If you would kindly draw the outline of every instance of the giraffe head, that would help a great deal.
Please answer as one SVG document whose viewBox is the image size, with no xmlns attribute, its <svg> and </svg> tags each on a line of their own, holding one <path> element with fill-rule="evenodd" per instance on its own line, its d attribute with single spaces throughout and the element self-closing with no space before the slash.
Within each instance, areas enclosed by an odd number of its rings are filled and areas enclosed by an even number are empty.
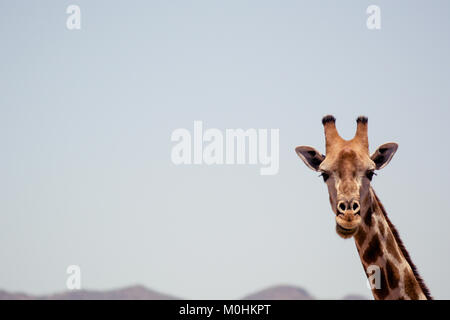
<svg viewBox="0 0 450 320">
<path fill-rule="evenodd" d="M 383 168 L 390 162 L 398 147 L 397 143 L 387 143 L 382 145 L 370 156 L 367 131 L 368 125 L 368 119 L 362 116 L 357 119 L 357 129 L 354 138 L 350 140 L 343 140 L 337 131 L 334 116 L 328 115 L 322 119 L 325 133 L 326 147 L 326 156 L 310 146 L 298 146 L 295 151 L 308 167 L 315 171 L 319 171 L 328 188 L 330 203 L 335 216 L 337 233 L 344 238 L 348 238 L 354 235 L 357 231 L 361 221 L 366 213 L 370 203 L 370 184 L 375 171 Z"/>
</svg>

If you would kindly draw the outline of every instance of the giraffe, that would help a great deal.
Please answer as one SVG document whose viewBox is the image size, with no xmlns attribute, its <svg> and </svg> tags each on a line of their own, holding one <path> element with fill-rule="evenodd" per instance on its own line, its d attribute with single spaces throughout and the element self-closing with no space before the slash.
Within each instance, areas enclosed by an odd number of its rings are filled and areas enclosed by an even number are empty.
<svg viewBox="0 0 450 320">
<path fill-rule="evenodd" d="M 336 222 L 336 231 L 339 236 L 345 239 L 353 237 L 365 272 L 370 282 L 373 295 L 376 300 L 427 300 L 432 299 L 428 289 L 419 274 L 402 242 L 396 229 L 388 217 L 385 209 L 370 184 L 376 170 L 382 169 L 390 162 L 398 147 L 397 143 L 388 143 L 381 145 L 371 156 L 369 152 L 368 135 L 368 118 L 363 116 L 357 117 L 357 127 L 355 136 L 350 140 L 345 140 L 339 135 L 335 124 L 336 120 L 331 114 L 322 118 L 324 128 L 326 147 L 326 155 L 322 154 L 314 148 L 307 146 L 300 146 L 295 149 L 297 154 L 309 168 L 320 173 L 328 188 L 329 199 Z"/>
</svg>

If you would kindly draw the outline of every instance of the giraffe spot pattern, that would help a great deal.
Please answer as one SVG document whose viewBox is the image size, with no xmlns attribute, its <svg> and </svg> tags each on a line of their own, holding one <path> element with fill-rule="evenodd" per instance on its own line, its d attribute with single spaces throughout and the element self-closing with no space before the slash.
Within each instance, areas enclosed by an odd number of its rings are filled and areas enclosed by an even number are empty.
<svg viewBox="0 0 450 320">
<path fill-rule="evenodd" d="M 370 227 L 372 223 L 372 215 L 373 213 L 372 208 L 368 207 L 370 208 L 368 209 L 366 214 L 364 218 L 364 221 L 367 226 Z"/>
<path fill-rule="evenodd" d="M 380 270 L 380 288 L 377 289 L 377 288 L 373 290 L 374 295 L 375 295 L 378 300 L 384 300 L 389 294 L 389 290 L 388 285 L 385 274 L 385 270 Z"/>
<path fill-rule="evenodd" d="M 401 261 L 401 257 L 397 249 L 396 243 L 394 238 L 391 232 L 388 233 L 388 238 L 386 243 L 386 247 L 387 249 L 397 261 Z"/>
<path fill-rule="evenodd" d="M 417 300 L 419 299 L 419 295 L 417 294 L 416 287 L 416 282 L 414 277 L 410 271 L 408 270 L 409 271 L 405 271 L 404 277 L 405 293 L 413 300 Z"/>
<path fill-rule="evenodd" d="M 386 237 L 386 230 L 384 224 L 382 222 L 378 222 L 377 224 L 380 231 L 380 233 L 384 239 L 385 235 Z"/>
<path fill-rule="evenodd" d="M 386 263 L 386 274 L 389 285 L 390 288 L 393 289 L 397 288 L 399 284 L 400 276 L 400 274 L 398 268 L 389 260 L 387 260 Z"/>
<path fill-rule="evenodd" d="M 375 234 L 370 241 L 368 245 L 368 247 L 365 251 L 363 255 L 363 260 L 368 263 L 374 263 L 377 259 L 382 253 L 381 248 L 381 244 L 379 238 L 377 234 Z"/>
<path fill-rule="evenodd" d="M 355 239 L 361 247 L 364 242 L 366 238 L 367 235 L 365 231 L 360 227 L 358 231 L 355 235 Z"/>
</svg>

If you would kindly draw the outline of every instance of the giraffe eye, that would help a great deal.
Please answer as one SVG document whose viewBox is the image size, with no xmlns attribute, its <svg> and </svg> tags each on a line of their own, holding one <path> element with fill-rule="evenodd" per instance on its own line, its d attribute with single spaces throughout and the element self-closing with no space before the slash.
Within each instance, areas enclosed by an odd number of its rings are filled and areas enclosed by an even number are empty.
<svg viewBox="0 0 450 320">
<path fill-rule="evenodd" d="M 366 177 L 371 181 L 373 177 L 373 175 L 376 175 L 374 171 L 372 170 L 368 170 L 366 173 Z"/>
<path fill-rule="evenodd" d="M 325 172 L 322 172 L 320 175 L 323 179 L 325 183 L 328 179 L 329 177 L 329 174 Z"/>
</svg>

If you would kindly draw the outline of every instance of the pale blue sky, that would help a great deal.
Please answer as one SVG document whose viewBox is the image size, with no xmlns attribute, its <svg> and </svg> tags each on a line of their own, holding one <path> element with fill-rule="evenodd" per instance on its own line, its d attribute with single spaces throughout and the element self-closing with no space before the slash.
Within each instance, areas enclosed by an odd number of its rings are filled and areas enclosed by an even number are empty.
<svg viewBox="0 0 450 320">
<path fill-rule="evenodd" d="M 65 289 L 66 267 L 71 264 L 81 265 L 83 288 L 104 289 L 139 283 L 160 291 L 187 298 L 237 298 L 267 286 L 282 283 L 302 286 L 319 298 L 337 298 L 349 293 L 370 295 L 353 241 L 344 241 L 336 235 L 326 187 L 316 173 L 308 170 L 294 152 L 296 145 L 311 145 L 324 152 L 324 138 L 320 121 L 323 114 L 334 113 L 340 133 L 349 139 L 354 133 L 356 116 L 368 115 L 371 151 L 384 142 L 394 141 L 401 145 L 394 159 L 372 182 L 434 297 L 450 299 L 450 254 L 450 198 L 447 193 L 450 126 L 450 5 L 448 1 L 154 1 L 4 1 L 0 2 L 0 213 L 0 288 L 33 293 L 47 293 Z M 174 166 L 170 160 L 172 130 L 183 127 L 192 130 L 193 120 L 203 120 L 205 128 L 280 128 L 280 170 L 277 176 L 260 176 L 258 166 Z M 366 7 L 372 3 L 381 6 L 382 30 L 370 32 L 366 27 Z M 66 30 L 66 7 L 72 3 L 81 6 L 82 28 L 78 31 Z"/>
</svg>

